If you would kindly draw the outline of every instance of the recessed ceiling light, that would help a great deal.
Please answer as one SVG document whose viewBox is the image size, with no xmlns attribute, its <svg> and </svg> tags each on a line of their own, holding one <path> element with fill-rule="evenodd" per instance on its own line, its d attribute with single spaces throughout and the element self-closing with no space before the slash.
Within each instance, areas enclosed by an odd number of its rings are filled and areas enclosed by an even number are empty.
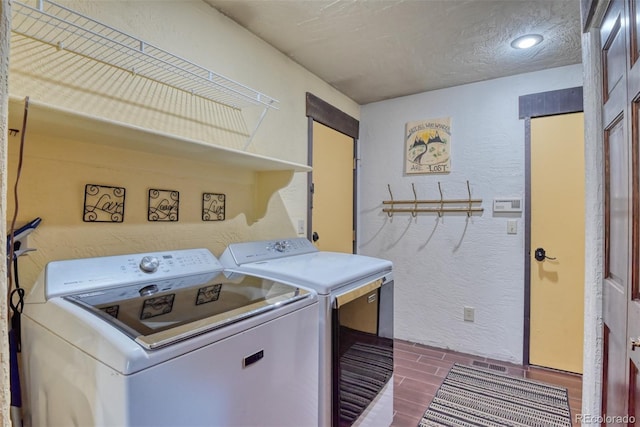
<svg viewBox="0 0 640 427">
<path fill-rule="evenodd" d="M 543 37 L 538 34 L 529 34 L 517 38 L 511 42 L 511 47 L 518 49 L 527 49 L 536 45 L 543 41 Z"/>
</svg>

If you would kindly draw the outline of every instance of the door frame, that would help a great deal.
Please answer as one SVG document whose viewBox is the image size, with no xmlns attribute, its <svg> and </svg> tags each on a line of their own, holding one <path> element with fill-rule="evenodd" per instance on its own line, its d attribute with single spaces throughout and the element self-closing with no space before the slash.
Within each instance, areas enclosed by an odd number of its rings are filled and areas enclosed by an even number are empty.
<svg viewBox="0 0 640 427">
<path fill-rule="evenodd" d="M 317 122 L 334 130 L 350 137 L 354 140 L 353 194 L 353 230 L 354 234 L 353 241 L 352 253 L 357 253 L 357 242 L 357 205 L 358 195 L 357 190 L 358 164 L 357 159 L 359 131 L 359 121 L 323 100 L 309 92 L 306 92 L 306 115 L 308 119 L 308 157 L 307 161 L 309 166 L 313 166 L 313 121 Z M 312 220 L 313 198 L 313 170 L 307 173 L 307 238 L 311 241 L 313 226 Z"/>
<path fill-rule="evenodd" d="M 531 160 L 531 119 L 535 118 L 574 113 L 583 112 L 583 88 L 581 86 L 570 88 L 519 96 L 519 118 L 524 120 L 525 128 L 525 188 L 524 221 L 525 228 L 524 243 L 524 306 L 523 365 L 528 366 L 530 362 L 530 327 L 531 305 L 531 282 L 530 278 L 531 270 Z"/>
</svg>

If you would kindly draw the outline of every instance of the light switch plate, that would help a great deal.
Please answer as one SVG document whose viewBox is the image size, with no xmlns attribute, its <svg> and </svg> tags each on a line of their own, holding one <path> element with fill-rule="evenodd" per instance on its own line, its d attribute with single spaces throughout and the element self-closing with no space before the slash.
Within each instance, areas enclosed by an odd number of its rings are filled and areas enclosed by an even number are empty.
<svg viewBox="0 0 640 427">
<path fill-rule="evenodd" d="M 474 308 L 472 307 L 464 307 L 464 321 L 470 322 L 474 322 Z"/>
<path fill-rule="evenodd" d="M 507 234 L 517 234 L 517 221 L 515 220 L 508 220 L 507 223 Z"/>
</svg>

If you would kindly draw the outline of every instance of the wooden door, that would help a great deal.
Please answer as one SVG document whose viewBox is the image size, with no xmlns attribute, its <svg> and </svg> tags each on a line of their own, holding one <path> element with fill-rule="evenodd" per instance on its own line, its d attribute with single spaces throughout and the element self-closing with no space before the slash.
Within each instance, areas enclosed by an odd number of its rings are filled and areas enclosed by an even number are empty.
<svg viewBox="0 0 640 427">
<path fill-rule="evenodd" d="M 627 338 L 626 343 L 628 366 L 628 406 L 627 411 L 630 418 L 637 419 L 640 415 L 640 60 L 640 18 L 636 0 L 629 0 L 626 13 L 628 15 L 630 35 L 629 46 L 630 69 L 628 73 L 628 82 L 627 97 L 631 104 L 631 141 L 629 166 L 631 171 L 631 192 L 632 208 L 631 263 L 631 281 L 627 297 Z"/>
<path fill-rule="evenodd" d="M 531 170 L 531 257 L 535 256 L 536 250 L 544 249 L 547 258 L 531 259 L 530 280 L 530 364 L 578 373 L 582 373 L 584 316 L 584 113 L 572 113 L 531 119 L 530 142 Z"/>
<path fill-rule="evenodd" d="M 639 170 L 638 145 L 640 130 L 640 78 L 638 17 L 635 10 L 635 1 L 613 0 L 602 21 L 600 36 L 602 46 L 604 150 L 605 167 L 604 186 L 604 225 L 603 339 L 604 345 L 603 354 L 602 411 L 605 425 L 636 425 L 630 417 L 640 415 L 640 375 L 640 351 L 632 345 L 640 336 L 639 248 L 640 242 Z"/>
<path fill-rule="evenodd" d="M 312 174 L 313 198 L 311 223 L 312 227 L 312 239 L 320 250 L 349 253 L 353 253 L 354 243 L 354 145 L 354 139 L 317 122 L 313 122 L 313 153 L 312 162 L 313 170 Z"/>
</svg>

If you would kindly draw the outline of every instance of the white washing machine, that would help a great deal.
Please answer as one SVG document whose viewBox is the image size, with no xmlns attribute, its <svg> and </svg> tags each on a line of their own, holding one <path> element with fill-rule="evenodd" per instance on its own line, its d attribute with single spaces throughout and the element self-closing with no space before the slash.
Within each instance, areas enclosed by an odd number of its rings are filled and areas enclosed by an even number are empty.
<svg viewBox="0 0 640 427">
<path fill-rule="evenodd" d="M 272 280 L 245 275 L 230 280 L 224 276 L 219 262 L 206 248 L 50 262 L 46 267 L 26 300 L 22 323 L 23 387 L 26 425 L 47 427 L 60 426 L 317 426 L 318 343 L 314 333 L 317 329 L 318 299 L 314 292 Z"/>
<path fill-rule="evenodd" d="M 277 240 L 230 244 L 220 258 L 227 275 L 233 278 L 233 272 L 254 275 L 313 290 L 318 293 L 320 304 L 319 341 L 320 365 L 318 422 L 320 426 L 389 426 L 393 419 L 393 284 L 392 263 L 386 260 L 359 255 L 320 251 L 307 239 L 297 238 L 288 240 Z"/>
</svg>

